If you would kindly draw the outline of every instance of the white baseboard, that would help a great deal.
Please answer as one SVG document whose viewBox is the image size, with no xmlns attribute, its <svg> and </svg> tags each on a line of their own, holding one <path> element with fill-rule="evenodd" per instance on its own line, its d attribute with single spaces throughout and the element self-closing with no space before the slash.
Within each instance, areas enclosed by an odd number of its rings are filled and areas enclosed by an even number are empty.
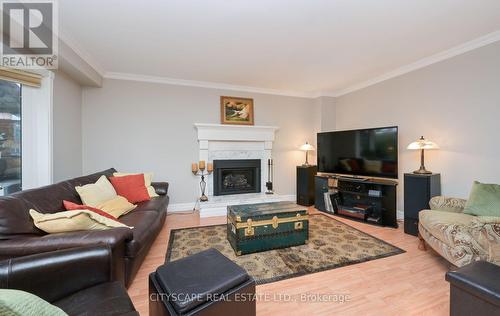
<svg viewBox="0 0 500 316">
<path fill-rule="evenodd" d="M 212 217 L 221 216 L 226 216 L 227 214 L 227 206 L 225 207 L 217 207 L 202 209 L 200 209 L 200 218 Z"/>
<path fill-rule="evenodd" d="M 404 212 L 400 210 L 397 210 L 397 215 L 396 213 L 397 220 L 403 220 L 404 218 Z"/>
<path fill-rule="evenodd" d="M 296 195 L 280 195 L 276 194 L 272 195 L 258 194 L 248 194 L 250 195 L 245 195 L 209 198 L 209 201 L 197 204 L 195 202 L 187 203 L 173 203 L 168 206 L 168 212 L 171 213 L 186 211 L 191 211 L 195 206 L 199 207 L 200 217 L 204 217 L 225 216 L 227 213 L 227 205 L 246 204 L 250 204 L 267 202 L 290 201 L 296 201 Z"/>
<path fill-rule="evenodd" d="M 249 194 L 247 195 L 240 195 L 236 197 L 225 199 L 211 203 L 210 202 L 206 203 L 200 204 L 200 218 L 220 216 L 224 216 L 227 215 L 227 205 L 251 204 L 268 202 L 291 201 L 296 201 L 296 195 L 280 195 L 276 194 L 272 195 L 260 194 Z"/>
<path fill-rule="evenodd" d="M 195 206 L 195 202 L 190 202 L 192 203 L 179 203 L 169 204 L 167 210 L 169 211 L 167 212 L 172 212 L 189 211 L 193 210 L 194 206 Z"/>
</svg>

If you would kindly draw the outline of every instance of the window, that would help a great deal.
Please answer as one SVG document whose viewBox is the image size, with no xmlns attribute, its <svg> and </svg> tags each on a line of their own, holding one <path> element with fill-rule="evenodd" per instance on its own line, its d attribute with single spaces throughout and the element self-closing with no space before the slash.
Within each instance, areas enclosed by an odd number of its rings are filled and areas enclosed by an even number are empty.
<svg viewBox="0 0 500 316">
<path fill-rule="evenodd" d="M 21 190 L 22 185 L 21 181 L 22 177 L 21 170 L 21 116 L 21 98 L 22 88 L 21 84 L 8 81 L 0 80 L 0 195 L 7 195 Z"/>
</svg>

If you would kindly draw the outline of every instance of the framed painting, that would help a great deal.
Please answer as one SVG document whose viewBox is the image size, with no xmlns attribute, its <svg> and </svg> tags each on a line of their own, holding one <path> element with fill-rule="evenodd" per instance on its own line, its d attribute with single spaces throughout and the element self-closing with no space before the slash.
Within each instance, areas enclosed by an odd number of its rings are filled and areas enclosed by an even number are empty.
<svg viewBox="0 0 500 316">
<path fill-rule="evenodd" d="M 253 99 L 247 98 L 234 97 L 226 96 L 221 96 L 221 123 L 224 124 L 249 125 L 254 125 L 254 114 Z"/>
</svg>

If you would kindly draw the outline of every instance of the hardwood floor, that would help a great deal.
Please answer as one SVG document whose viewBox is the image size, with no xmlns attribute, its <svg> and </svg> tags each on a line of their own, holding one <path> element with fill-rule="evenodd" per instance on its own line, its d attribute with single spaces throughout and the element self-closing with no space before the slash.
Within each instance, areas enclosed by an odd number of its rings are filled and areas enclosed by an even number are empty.
<svg viewBox="0 0 500 316">
<path fill-rule="evenodd" d="M 277 282 L 257 286 L 257 296 L 263 298 L 257 302 L 257 315 L 264 315 L 417 315 L 449 315 L 449 285 L 443 278 L 450 265 L 431 250 L 424 251 L 418 250 L 418 238 L 404 233 L 400 225 L 399 229 L 378 227 L 341 218 L 334 218 L 403 249 L 406 253 L 389 257 Z M 169 236 L 171 229 L 225 223 L 225 216 L 201 219 L 197 214 L 175 214 L 168 215 L 166 223 L 153 245 L 128 291 L 135 306 L 142 315 L 148 315 L 148 275 L 164 262 Z M 348 298 L 345 302 L 336 301 L 340 294 Z M 300 301 L 307 294 L 311 295 L 309 301 Z M 300 299 L 291 302 L 289 298 L 293 296 Z M 319 302 L 320 298 L 326 298 L 328 302 Z M 309 212 L 318 212 L 312 208 Z"/>
</svg>

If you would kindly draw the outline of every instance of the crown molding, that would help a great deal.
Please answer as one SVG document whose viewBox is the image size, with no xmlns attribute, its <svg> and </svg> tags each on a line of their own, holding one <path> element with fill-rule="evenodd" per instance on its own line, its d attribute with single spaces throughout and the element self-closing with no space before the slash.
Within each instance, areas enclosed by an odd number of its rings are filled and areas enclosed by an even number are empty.
<svg viewBox="0 0 500 316">
<path fill-rule="evenodd" d="M 396 69 L 366 81 L 356 84 L 344 89 L 328 92 L 329 95 L 333 97 L 339 97 L 376 84 L 414 71 L 428 66 L 468 52 L 495 42 L 500 41 L 500 30 L 488 34 L 439 53 L 432 55 Z"/>
<path fill-rule="evenodd" d="M 222 83 L 203 81 L 188 80 L 165 77 L 134 74 L 129 73 L 111 72 L 106 72 L 103 77 L 109 79 L 123 80 L 155 83 L 175 85 L 196 87 L 226 90 L 230 90 L 255 93 L 287 96 L 307 98 L 314 98 L 318 96 L 318 93 L 313 93 L 294 91 L 271 89 L 237 85 Z"/>
<path fill-rule="evenodd" d="M 202 81 L 187 80 L 164 77 L 149 76 L 125 73 L 109 72 L 104 75 L 104 78 L 123 80 L 139 81 L 178 85 L 240 91 L 256 93 L 279 95 L 308 98 L 329 97 L 339 97 L 365 88 L 379 83 L 411 72 L 428 66 L 454 57 L 493 43 L 500 40 L 500 30 L 499 30 L 451 48 L 442 52 L 429 56 L 404 66 L 395 69 L 379 76 L 353 85 L 344 89 L 329 91 L 322 91 L 306 92 L 279 90 L 254 87 Z"/>
<path fill-rule="evenodd" d="M 75 40 L 70 36 L 66 33 L 60 30 L 58 36 L 61 41 L 62 41 L 70 48 L 83 60 L 89 65 L 102 77 L 104 76 L 105 72 L 104 67 L 89 53 Z"/>
<path fill-rule="evenodd" d="M 99 62 L 96 60 L 82 48 L 70 37 L 66 34 L 59 34 L 60 38 L 103 77 L 109 79 L 134 81 L 195 87 L 236 91 L 306 98 L 331 97 L 339 97 L 365 88 L 379 83 L 411 72 L 454 57 L 493 43 L 500 41 L 500 30 L 496 31 L 438 53 L 419 60 L 368 80 L 361 82 L 340 90 L 304 92 L 298 91 L 272 89 L 213 82 L 179 79 L 166 77 L 117 72 L 106 72 Z"/>
</svg>

